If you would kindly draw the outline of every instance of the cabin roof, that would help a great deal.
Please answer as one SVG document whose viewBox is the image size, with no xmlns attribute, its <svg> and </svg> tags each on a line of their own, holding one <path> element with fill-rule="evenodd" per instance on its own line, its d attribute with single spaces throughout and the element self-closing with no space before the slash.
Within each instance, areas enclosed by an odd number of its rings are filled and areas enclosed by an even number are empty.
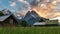
<svg viewBox="0 0 60 34">
<path fill-rule="evenodd" d="M 32 25 L 45 25 L 47 23 L 43 22 L 37 22 Z"/>
<path fill-rule="evenodd" d="M 1 22 L 8 18 L 10 15 L 6 15 L 4 16 L 0 16 L 0 22 Z"/>
</svg>

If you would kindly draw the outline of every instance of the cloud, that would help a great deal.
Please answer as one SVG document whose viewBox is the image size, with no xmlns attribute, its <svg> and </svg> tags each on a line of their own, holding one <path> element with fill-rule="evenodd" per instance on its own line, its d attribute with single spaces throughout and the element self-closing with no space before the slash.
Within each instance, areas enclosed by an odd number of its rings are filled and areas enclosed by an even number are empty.
<svg viewBox="0 0 60 34">
<path fill-rule="evenodd" d="M 55 0 L 58 2 L 60 2 L 60 0 Z"/>
<path fill-rule="evenodd" d="M 20 2 L 25 5 L 29 5 L 29 2 L 28 2 L 24 0 L 17 0 Z"/>
<path fill-rule="evenodd" d="M 38 0 L 34 0 L 30 3 L 31 5 L 32 6 L 36 6 L 41 2 Z"/>
<path fill-rule="evenodd" d="M 30 8 L 30 3 L 24 0 L 17 0 L 22 3 L 23 7 L 27 9 L 28 10 L 30 10 L 31 6 Z"/>
<path fill-rule="evenodd" d="M 24 0 L 17 0 L 20 2 L 24 2 Z"/>
<path fill-rule="evenodd" d="M 10 2 L 10 6 L 15 7 L 16 6 L 16 2 L 12 1 L 14 2 Z"/>
</svg>

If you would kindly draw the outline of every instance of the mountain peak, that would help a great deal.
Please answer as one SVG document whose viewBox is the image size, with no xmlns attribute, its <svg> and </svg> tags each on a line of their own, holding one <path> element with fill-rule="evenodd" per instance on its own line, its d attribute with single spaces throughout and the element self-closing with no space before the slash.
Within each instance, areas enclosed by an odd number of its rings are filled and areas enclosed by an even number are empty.
<svg viewBox="0 0 60 34">
<path fill-rule="evenodd" d="M 39 21 L 40 18 L 35 11 L 31 10 L 33 11 L 28 11 L 25 16 L 24 18 L 25 22 L 26 20 L 28 24 L 31 25 L 36 22 Z"/>
</svg>

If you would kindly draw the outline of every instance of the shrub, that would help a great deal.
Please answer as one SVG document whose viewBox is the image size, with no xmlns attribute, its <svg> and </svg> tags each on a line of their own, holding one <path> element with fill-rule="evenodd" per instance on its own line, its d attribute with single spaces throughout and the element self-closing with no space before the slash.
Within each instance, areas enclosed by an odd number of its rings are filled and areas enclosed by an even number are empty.
<svg viewBox="0 0 60 34">
<path fill-rule="evenodd" d="M 3 16 L 4 15 L 1 11 L 0 14 L 0 16 Z"/>
<path fill-rule="evenodd" d="M 23 21 L 21 21 L 20 25 L 25 27 L 29 25 L 27 23 L 24 19 Z"/>
<path fill-rule="evenodd" d="M 42 17 L 41 17 L 39 21 L 40 22 L 45 22 L 46 20 L 50 20 Z"/>
</svg>

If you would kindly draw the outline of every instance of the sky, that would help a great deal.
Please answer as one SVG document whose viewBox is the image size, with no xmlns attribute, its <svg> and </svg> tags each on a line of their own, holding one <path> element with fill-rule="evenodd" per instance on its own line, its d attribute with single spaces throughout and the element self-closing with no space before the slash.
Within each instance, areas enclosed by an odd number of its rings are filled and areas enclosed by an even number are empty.
<svg viewBox="0 0 60 34">
<path fill-rule="evenodd" d="M 5 8 L 9 9 L 10 11 L 14 13 L 15 12 L 21 11 L 19 12 L 23 14 L 24 14 L 28 11 L 26 10 L 30 10 L 27 8 L 31 8 L 28 6 L 30 6 L 29 4 L 31 1 L 34 6 L 34 3 L 32 1 L 34 0 L 24 0 L 26 1 L 22 0 L 0 0 L 0 10 L 3 10 Z M 60 10 L 60 3 L 58 3 L 57 6 Z M 36 0 L 38 1 L 40 0 Z M 35 1 L 35 3 L 36 3 L 36 2 Z M 20 11 L 20 9 L 21 9 L 21 10 Z"/>
<path fill-rule="evenodd" d="M 0 6 L 1 4 L 0 9 L 1 10 L 3 10 L 5 8 L 9 9 L 11 12 L 16 12 L 14 11 L 18 12 L 20 7 L 21 8 L 24 10 L 22 11 L 21 12 L 21 13 L 25 13 L 27 11 L 24 11 L 28 9 L 26 8 L 25 10 L 25 6 L 24 8 L 22 2 L 19 2 L 19 0 L 0 0 Z M 27 2 L 31 2 L 33 0 L 26 0 Z M 11 4 L 11 5 L 10 6 L 10 4 Z"/>
<path fill-rule="evenodd" d="M 30 10 L 31 6 L 37 6 L 40 1 L 40 0 L 0 0 L 0 11 L 6 8 L 9 9 L 12 13 L 15 13 L 16 12 L 17 13 L 17 12 L 25 15 L 28 12 L 28 10 Z M 57 4 L 55 9 L 60 9 L 60 0 L 57 0 L 58 3 Z M 56 19 L 59 19 L 60 20 L 60 16 L 56 18 Z M 44 0 L 41 0 L 41 1 L 44 1 Z M 53 0 L 50 0 L 50 1 L 53 1 Z M 55 18 L 54 19 L 55 19 Z"/>
</svg>

